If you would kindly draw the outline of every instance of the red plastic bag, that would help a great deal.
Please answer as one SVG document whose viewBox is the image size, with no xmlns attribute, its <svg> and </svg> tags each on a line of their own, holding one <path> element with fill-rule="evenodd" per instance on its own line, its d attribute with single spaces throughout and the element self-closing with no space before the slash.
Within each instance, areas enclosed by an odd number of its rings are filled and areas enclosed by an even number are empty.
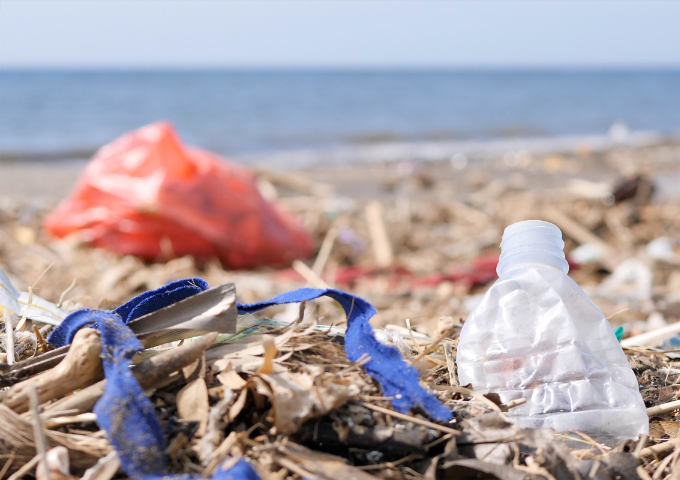
<svg viewBox="0 0 680 480">
<path fill-rule="evenodd" d="M 313 241 L 291 216 L 279 210 L 260 195 L 255 183 L 255 175 L 251 170 L 205 151 L 183 146 L 168 123 L 155 123 L 129 133 L 101 148 L 90 162 L 71 196 L 63 201 L 45 222 L 44 227 L 50 234 L 61 238 L 76 232 L 91 245 L 151 260 L 167 257 L 169 251 L 175 256 L 192 255 L 199 259 L 218 258 L 226 268 L 241 269 L 268 266 L 283 266 L 296 259 L 311 256 L 314 247 Z"/>
</svg>

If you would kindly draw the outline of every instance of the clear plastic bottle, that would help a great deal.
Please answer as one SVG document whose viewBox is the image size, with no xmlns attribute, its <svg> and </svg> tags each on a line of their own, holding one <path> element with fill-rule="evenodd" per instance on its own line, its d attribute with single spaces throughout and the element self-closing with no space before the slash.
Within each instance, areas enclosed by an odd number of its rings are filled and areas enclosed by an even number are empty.
<svg viewBox="0 0 680 480">
<path fill-rule="evenodd" d="M 501 246 L 502 252 L 497 269 L 499 277 L 470 314 L 463 327 L 457 353 L 458 376 L 462 385 L 471 384 L 475 391 L 498 393 L 504 402 L 525 397 L 527 402 L 509 411 L 510 416 L 524 428 L 551 428 L 557 431 L 577 430 L 593 435 L 612 439 L 631 438 L 648 433 L 648 419 L 636 378 L 605 315 L 567 274 L 569 267 L 563 252 L 564 243 L 560 229 L 551 223 L 535 220 L 514 223 L 505 230 Z"/>
</svg>

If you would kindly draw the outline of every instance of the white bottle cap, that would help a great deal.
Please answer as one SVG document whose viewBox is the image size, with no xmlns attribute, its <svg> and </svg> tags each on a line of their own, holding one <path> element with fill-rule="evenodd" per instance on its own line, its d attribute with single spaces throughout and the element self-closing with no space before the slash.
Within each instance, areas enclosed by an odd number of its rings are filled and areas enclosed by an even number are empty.
<svg viewBox="0 0 680 480">
<path fill-rule="evenodd" d="M 570 270 L 563 251 L 564 245 L 561 230 L 554 224 L 538 220 L 529 220 L 510 225 L 505 229 L 501 245 L 502 252 L 496 270 L 499 277 L 508 272 L 517 268 L 539 265 L 546 265 L 557 269 L 566 274 Z"/>
</svg>

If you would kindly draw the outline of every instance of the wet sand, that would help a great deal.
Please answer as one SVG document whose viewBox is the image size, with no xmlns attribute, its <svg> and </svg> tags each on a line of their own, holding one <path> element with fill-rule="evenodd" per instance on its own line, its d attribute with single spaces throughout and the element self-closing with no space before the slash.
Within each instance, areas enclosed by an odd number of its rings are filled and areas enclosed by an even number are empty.
<svg viewBox="0 0 680 480">
<path fill-rule="evenodd" d="M 56 203 L 69 194 L 86 165 L 87 160 L 54 160 L 36 161 L 25 160 L 21 161 L 10 161 L 0 162 L 0 197 L 10 198 L 25 202 L 38 202 L 48 206 Z"/>
</svg>

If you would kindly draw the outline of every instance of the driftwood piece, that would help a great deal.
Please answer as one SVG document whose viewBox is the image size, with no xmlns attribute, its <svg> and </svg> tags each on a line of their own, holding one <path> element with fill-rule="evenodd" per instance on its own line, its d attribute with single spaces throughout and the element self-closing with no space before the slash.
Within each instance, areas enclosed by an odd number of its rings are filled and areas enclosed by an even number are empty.
<svg viewBox="0 0 680 480">
<path fill-rule="evenodd" d="M 56 349 L 16 363 L 12 365 L 10 370 L 0 376 L 0 387 L 11 386 L 32 376 L 54 367 L 61 362 L 70 348 L 70 344 Z"/>
<path fill-rule="evenodd" d="M 13 386 L 2 395 L 1 403 L 19 413 L 27 412 L 29 406 L 30 390 L 35 388 L 41 403 L 58 398 L 89 385 L 103 377 L 103 371 L 100 357 L 101 353 L 101 341 L 98 331 L 91 329 L 81 329 L 76 335 L 68 352 L 62 361 L 57 366 L 34 377 Z"/>
<path fill-rule="evenodd" d="M 145 390 L 166 379 L 173 373 L 185 367 L 200 358 L 204 351 L 214 343 L 217 337 L 217 333 L 211 333 L 175 349 L 163 352 L 135 366 L 132 372 Z M 79 391 L 60 401 L 48 406 L 45 410 L 74 411 L 74 413 L 83 413 L 91 410 L 94 405 L 104 392 L 106 385 L 106 379 Z"/>
</svg>

